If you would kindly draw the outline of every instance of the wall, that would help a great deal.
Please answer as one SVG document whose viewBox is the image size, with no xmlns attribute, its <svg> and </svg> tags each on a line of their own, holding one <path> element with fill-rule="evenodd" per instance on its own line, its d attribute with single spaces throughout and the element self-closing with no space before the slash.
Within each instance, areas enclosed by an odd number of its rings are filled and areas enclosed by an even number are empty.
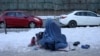
<svg viewBox="0 0 100 56">
<path fill-rule="evenodd" d="M 0 9 L 1 11 L 6 10 L 25 10 L 35 12 L 36 15 L 43 15 L 54 14 L 59 15 L 61 13 L 68 12 L 66 11 L 79 10 L 89 10 L 96 11 L 100 12 L 100 0 L 0 0 Z M 56 14 L 55 12 L 56 10 Z"/>
</svg>

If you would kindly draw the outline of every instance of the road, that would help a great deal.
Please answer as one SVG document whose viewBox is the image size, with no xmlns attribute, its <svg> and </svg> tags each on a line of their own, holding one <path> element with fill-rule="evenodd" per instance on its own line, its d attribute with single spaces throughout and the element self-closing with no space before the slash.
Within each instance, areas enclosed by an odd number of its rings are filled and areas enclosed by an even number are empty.
<svg viewBox="0 0 100 56">
<path fill-rule="evenodd" d="M 100 49 L 81 49 L 79 50 L 71 51 L 67 52 L 59 51 L 55 51 L 41 50 L 34 50 L 36 51 L 33 50 L 25 52 L 11 51 L 0 51 L 0 56 L 100 56 Z"/>
</svg>

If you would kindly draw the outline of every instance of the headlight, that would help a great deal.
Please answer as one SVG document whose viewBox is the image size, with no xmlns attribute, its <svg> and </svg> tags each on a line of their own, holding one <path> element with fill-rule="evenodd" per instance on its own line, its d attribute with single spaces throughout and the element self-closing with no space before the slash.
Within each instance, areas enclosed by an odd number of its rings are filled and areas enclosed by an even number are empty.
<svg viewBox="0 0 100 56">
<path fill-rule="evenodd" d="M 37 18 L 33 18 L 34 20 L 39 21 L 41 21 Z"/>
</svg>

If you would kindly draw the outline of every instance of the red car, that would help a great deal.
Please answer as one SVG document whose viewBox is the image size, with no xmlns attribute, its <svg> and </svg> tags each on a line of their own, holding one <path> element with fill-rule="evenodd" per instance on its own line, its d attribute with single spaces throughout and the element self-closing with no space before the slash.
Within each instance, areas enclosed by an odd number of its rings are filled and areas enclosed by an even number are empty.
<svg viewBox="0 0 100 56">
<path fill-rule="evenodd" d="M 37 27 L 42 27 L 43 22 L 41 21 L 43 20 L 38 17 L 26 15 L 27 14 L 23 11 L 4 11 L 0 16 L 0 26 L 1 28 L 5 27 L 6 24 L 6 27 L 28 27 L 32 28 Z"/>
</svg>

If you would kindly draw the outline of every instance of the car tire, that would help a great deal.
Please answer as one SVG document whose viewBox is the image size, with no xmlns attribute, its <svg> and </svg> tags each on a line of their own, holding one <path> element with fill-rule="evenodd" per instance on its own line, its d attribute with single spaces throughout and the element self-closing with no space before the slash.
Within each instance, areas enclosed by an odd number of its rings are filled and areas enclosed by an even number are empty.
<svg viewBox="0 0 100 56">
<path fill-rule="evenodd" d="M 29 28 L 35 28 L 35 26 L 36 28 L 35 23 L 31 22 L 30 24 L 29 22 Z"/>
<path fill-rule="evenodd" d="M 5 28 L 5 24 L 4 23 L 0 23 L 0 28 Z"/>
<path fill-rule="evenodd" d="M 69 22 L 68 27 L 72 28 L 77 27 L 77 22 L 73 20 Z"/>
</svg>

